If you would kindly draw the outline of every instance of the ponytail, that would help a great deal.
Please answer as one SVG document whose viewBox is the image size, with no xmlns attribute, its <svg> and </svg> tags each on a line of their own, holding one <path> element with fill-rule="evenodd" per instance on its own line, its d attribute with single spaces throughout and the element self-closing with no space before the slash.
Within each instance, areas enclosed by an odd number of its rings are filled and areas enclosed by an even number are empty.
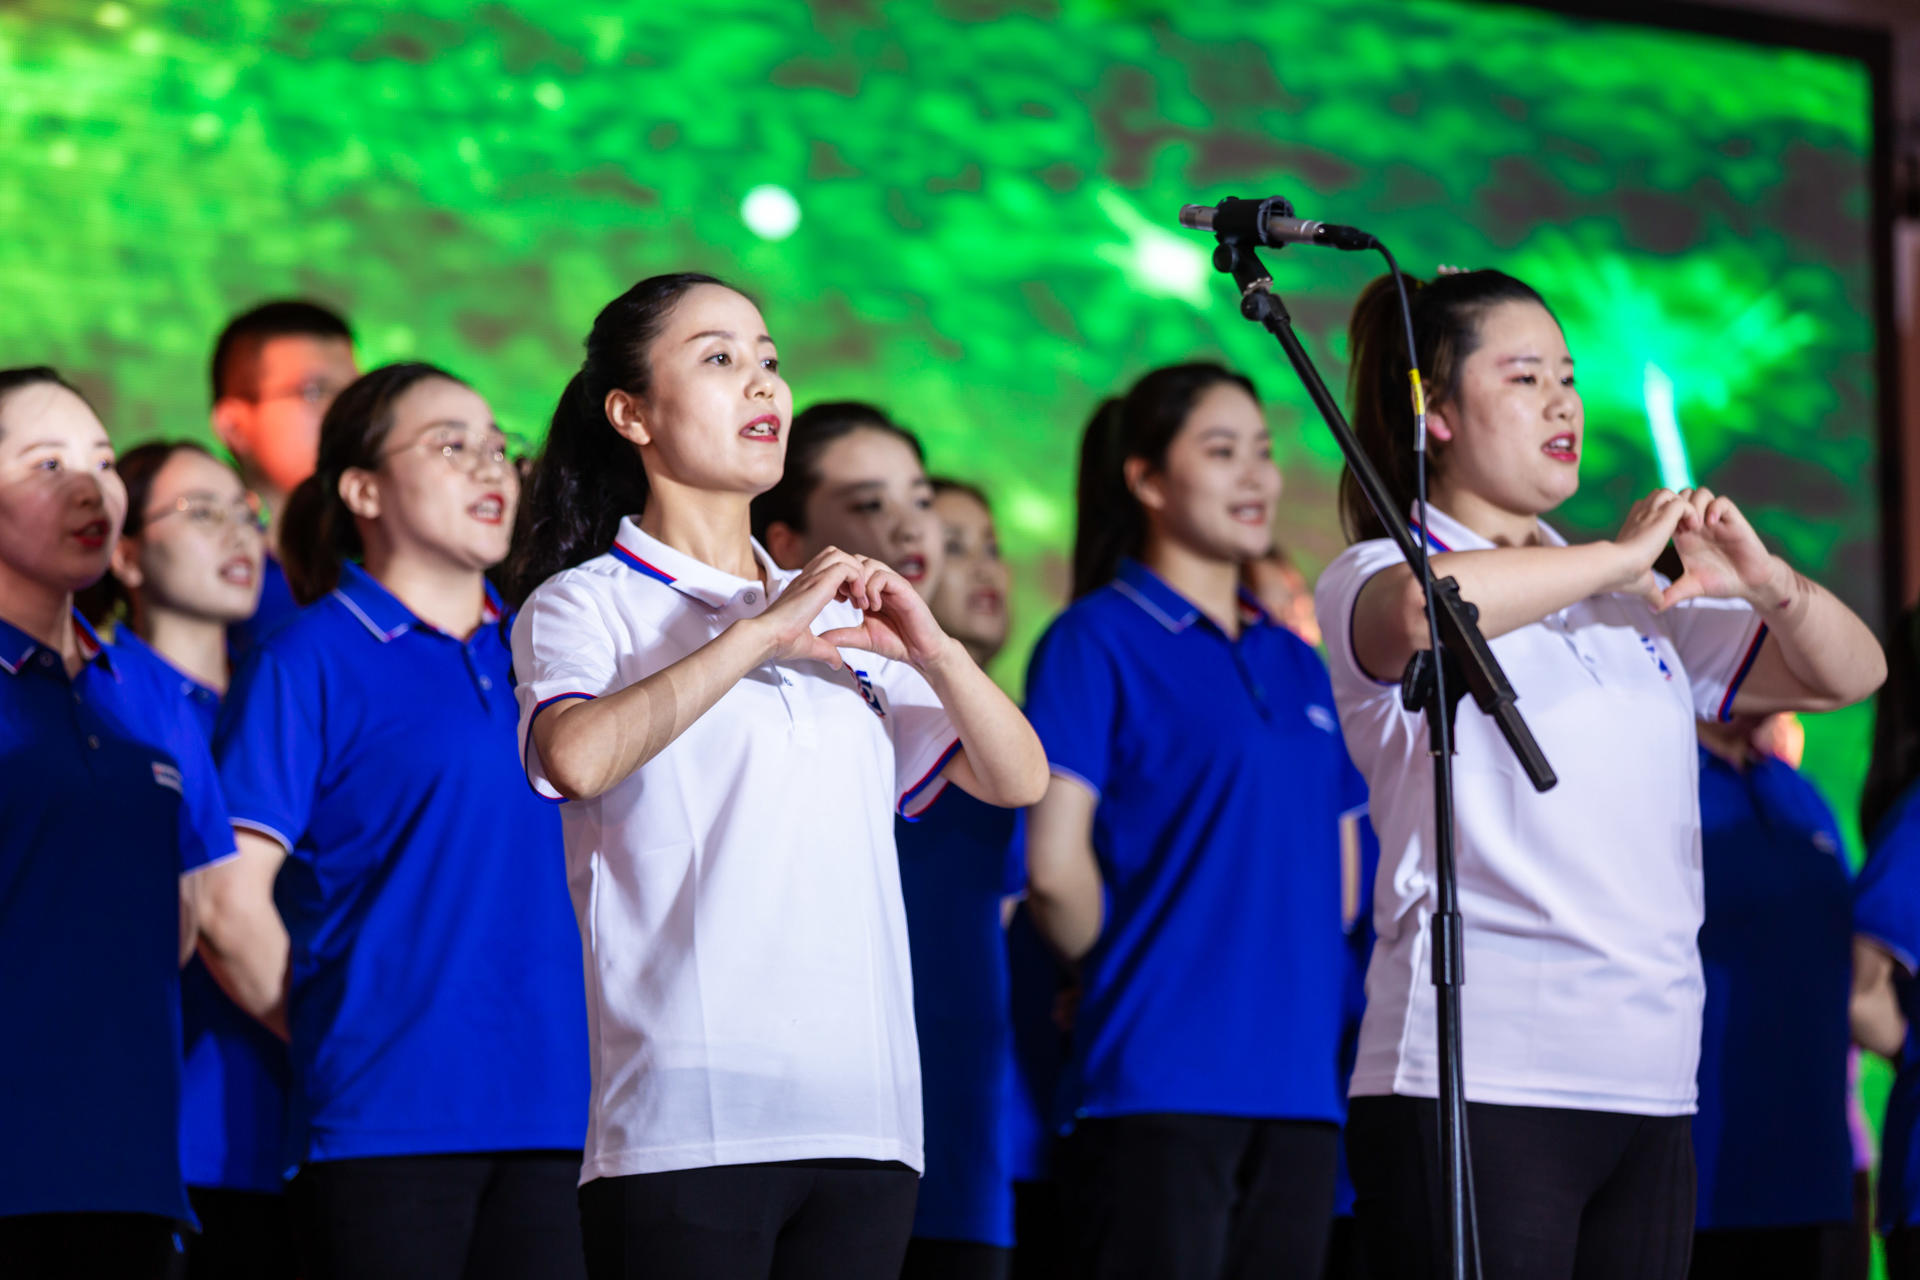
<svg viewBox="0 0 1920 1280">
<path fill-rule="evenodd" d="M 513 551 L 502 576 L 502 595 L 516 609 L 545 579 L 609 550 L 623 518 L 642 514 L 650 495 L 650 483 L 638 448 L 618 433 L 606 417 L 605 401 L 614 389 L 644 397 L 652 382 L 647 352 L 681 299 L 696 286 L 726 284 L 714 276 L 698 273 L 679 273 L 645 278 L 600 310 L 586 339 L 584 360 L 559 397 L 541 453 L 527 479 L 517 518 Z"/>
<path fill-rule="evenodd" d="M 1403 513 L 1412 507 L 1417 491 L 1417 460 L 1413 445 L 1415 426 L 1405 329 L 1392 276 L 1379 276 L 1363 290 L 1349 322 L 1348 415 L 1362 449 L 1382 478 L 1391 500 Z M 1439 276 L 1429 284 L 1408 278 L 1415 342 L 1428 404 L 1443 404 L 1455 388 L 1460 365 L 1480 346 L 1479 320 L 1492 308 L 1506 302 L 1529 301 L 1551 311 L 1537 290 L 1498 270 L 1475 270 Z M 1350 469 L 1342 472 L 1339 490 L 1340 519 L 1350 542 L 1386 537 L 1386 532 Z M 1429 469 L 1442 465 L 1442 450 L 1430 443 Z"/>
<path fill-rule="evenodd" d="M 397 401 L 413 386 L 434 378 L 465 386 L 464 381 L 435 366 L 419 361 L 386 365 L 362 375 L 338 394 L 322 420 L 316 470 L 292 491 L 279 518 L 279 556 L 295 600 L 305 607 L 337 587 L 344 563 L 363 559 L 364 549 L 356 520 L 340 494 L 340 481 L 348 469 L 377 470 L 395 423 Z"/>
<path fill-rule="evenodd" d="M 1143 458 L 1152 469 L 1164 467 L 1168 450 L 1204 394 L 1221 383 L 1236 385 L 1258 400 L 1251 380 L 1215 362 L 1196 362 L 1157 369 L 1144 376 L 1122 397 L 1110 398 L 1097 409 L 1084 430 L 1080 455 L 1071 598 L 1076 600 L 1112 581 L 1123 558 L 1140 555 L 1147 532 L 1147 515 L 1127 483 L 1125 471 L 1129 459 Z"/>
</svg>

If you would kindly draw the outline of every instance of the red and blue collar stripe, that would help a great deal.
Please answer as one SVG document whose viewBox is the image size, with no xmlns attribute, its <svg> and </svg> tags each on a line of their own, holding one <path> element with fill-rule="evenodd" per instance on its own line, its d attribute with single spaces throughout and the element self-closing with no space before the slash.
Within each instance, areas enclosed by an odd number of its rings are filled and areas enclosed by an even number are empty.
<svg viewBox="0 0 1920 1280">
<path fill-rule="evenodd" d="M 611 549 L 611 553 L 618 559 L 640 572 L 665 584 L 672 585 L 676 582 L 676 578 L 647 561 L 624 546 L 616 540 Z"/>
<path fill-rule="evenodd" d="M 1422 534 L 1430 550 L 1449 554 L 1453 549 L 1436 535 L 1428 528 L 1417 521 L 1412 521 L 1410 526 Z"/>
</svg>

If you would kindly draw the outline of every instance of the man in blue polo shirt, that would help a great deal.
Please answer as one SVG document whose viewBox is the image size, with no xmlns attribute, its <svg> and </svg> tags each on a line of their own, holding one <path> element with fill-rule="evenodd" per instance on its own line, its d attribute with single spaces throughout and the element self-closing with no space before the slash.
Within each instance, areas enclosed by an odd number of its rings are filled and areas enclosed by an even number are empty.
<svg viewBox="0 0 1920 1280">
<path fill-rule="evenodd" d="M 81 662 L 71 673 L 59 649 L 0 619 L 0 760 L 8 782 L 0 791 L 0 973 L 0 1024 L 8 1028 L 10 1047 L 0 1054 L 0 1274 L 139 1277 L 166 1274 L 177 1223 L 191 1223 L 178 1151 L 183 876 L 233 852 L 233 838 L 206 747 L 158 661 L 102 644 L 75 614 Z"/>
</svg>

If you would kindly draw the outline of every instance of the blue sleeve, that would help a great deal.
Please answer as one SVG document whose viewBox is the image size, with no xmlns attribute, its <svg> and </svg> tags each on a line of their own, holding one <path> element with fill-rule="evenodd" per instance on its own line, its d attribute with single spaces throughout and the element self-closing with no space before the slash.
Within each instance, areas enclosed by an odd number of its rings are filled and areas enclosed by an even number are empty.
<svg viewBox="0 0 1920 1280">
<path fill-rule="evenodd" d="M 1072 609 L 1055 621 L 1037 647 L 1028 667 L 1026 713 L 1042 742 L 1052 772 L 1080 780 L 1098 796 L 1105 787 L 1118 718 L 1119 703 L 1116 665 L 1084 610 Z"/>
<path fill-rule="evenodd" d="M 233 855 L 236 851 L 233 828 L 209 746 L 187 703 L 179 704 L 180 729 L 176 732 L 175 754 L 180 763 L 184 802 L 181 807 L 181 871 L 187 873 Z"/>
<path fill-rule="evenodd" d="M 295 669 L 309 666 L 270 643 L 245 666 L 224 705 L 214 748 L 219 777 L 233 826 L 265 835 L 291 850 L 308 828 L 324 750 L 317 716 L 318 672 Z"/>
<path fill-rule="evenodd" d="M 1016 895 L 1026 892 L 1027 886 L 1026 839 L 1026 810 L 1022 809 L 1015 812 L 1014 820 L 1003 860 L 1003 894 Z"/>
<path fill-rule="evenodd" d="M 1902 797 L 1898 811 L 1879 831 L 1854 887 L 1854 931 L 1885 946 L 1910 974 L 1920 973 L 1920 805 L 1914 804 L 1911 797 Z"/>
</svg>

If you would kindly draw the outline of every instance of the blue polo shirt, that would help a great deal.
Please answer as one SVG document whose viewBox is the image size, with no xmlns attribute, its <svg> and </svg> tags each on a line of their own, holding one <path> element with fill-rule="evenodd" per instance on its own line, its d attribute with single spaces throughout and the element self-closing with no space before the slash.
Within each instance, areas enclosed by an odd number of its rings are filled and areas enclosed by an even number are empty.
<svg viewBox="0 0 1920 1280">
<path fill-rule="evenodd" d="M 1853 1160 L 1848 1122 L 1849 998 L 1851 979 L 1851 885 L 1836 819 L 1814 786 L 1783 761 L 1767 756 L 1740 769 L 1703 748 L 1699 756 L 1705 911 L 1699 942 L 1706 984 L 1698 1109 L 1692 1126 L 1698 1171 L 1697 1225 L 1702 1230 L 1786 1227 L 1852 1221 Z"/>
<path fill-rule="evenodd" d="M 181 973 L 183 1052 L 181 1139 L 183 1170 L 188 1186 L 271 1193 L 284 1190 L 288 1064 L 285 1044 L 229 1000 L 197 955 Z M 141 651 L 171 678 L 187 715 L 202 731 L 210 750 L 221 702 L 220 694 L 175 668 L 126 626 L 116 630 L 115 648 Z"/>
<path fill-rule="evenodd" d="M 1920 1225 L 1920 782 L 1903 792 L 1871 837 L 1869 854 L 1855 883 L 1853 930 L 1882 944 L 1899 962 L 1894 984 L 1909 1028 L 1885 1111 L 1876 1213 L 1881 1231 Z"/>
<path fill-rule="evenodd" d="M 261 592 L 255 613 L 247 620 L 232 624 L 228 629 L 228 649 L 230 659 L 235 668 L 266 638 L 300 612 L 281 563 L 276 556 L 269 552 L 263 558 Z"/>
<path fill-rule="evenodd" d="M 105 646 L 76 614 L 87 662 L 69 679 L 60 655 L 11 625 L 0 621 L 0 762 L 9 781 L 0 793 L 0 983 L 0 1026 L 7 1028 L 7 1047 L 0 1050 L 0 1215 L 75 1211 L 143 1213 L 190 1221 L 178 1147 L 180 1092 L 179 880 L 182 874 L 233 852 L 233 839 L 201 730 L 189 719 L 167 673 L 141 652 Z"/>
<path fill-rule="evenodd" d="M 1338 1121 L 1345 1115 L 1337 1064 L 1348 960 L 1340 908 L 1339 818 L 1364 806 L 1367 792 L 1342 743 L 1326 668 L 1315 651 L 1244 598 L 1242 633 L 1232 639 L 1144 565 L 1127 560 L 1112 583 L 1074 603 L 1043 636 L 1029 668 L 1028 712 L 1056 773 L 1083 781 L 1099 797 L 1092 836 L 1109 903 L 1102 933 L 1082 965 L 1084 988 L 1074 1031 L 1075 1112 L 1086 1117 L 1165 1112 Z"/>
<path fill-rule="evenodd" d="M 293 1149 L 304 1160 L 498 1150 L 579 1149 L 584 1137 L 588 1084 L 581 948 L 567 893 L 558 812 L 526 788 L 516 748 L 517 711 L 506 638 L 491 620 L 464 641 L 427 626 L 358 566 L 347 565 L 338 588 L 267 638 L 230 692 L 215 751 L 234 825 L 267 835 L 289 850 L 276 893 L 291 940 L 290 998 Z"/>
<path fill-rule="evenodd" d="M 978 800 L 951 786 L 913 822 L 896 818 L 896 843 L 907 922 L 921 1071 L 926 1172 L 921 1182 L 913 1229 L 916 1237 L 1010 1246 L 1014 1243 L 1008 1137 L 1002 1118 L 1006 1108 L 1011 1041 L 1006 941 L 1000 921 L 1006 859 L 1019 813 Z"/>
</svg>

